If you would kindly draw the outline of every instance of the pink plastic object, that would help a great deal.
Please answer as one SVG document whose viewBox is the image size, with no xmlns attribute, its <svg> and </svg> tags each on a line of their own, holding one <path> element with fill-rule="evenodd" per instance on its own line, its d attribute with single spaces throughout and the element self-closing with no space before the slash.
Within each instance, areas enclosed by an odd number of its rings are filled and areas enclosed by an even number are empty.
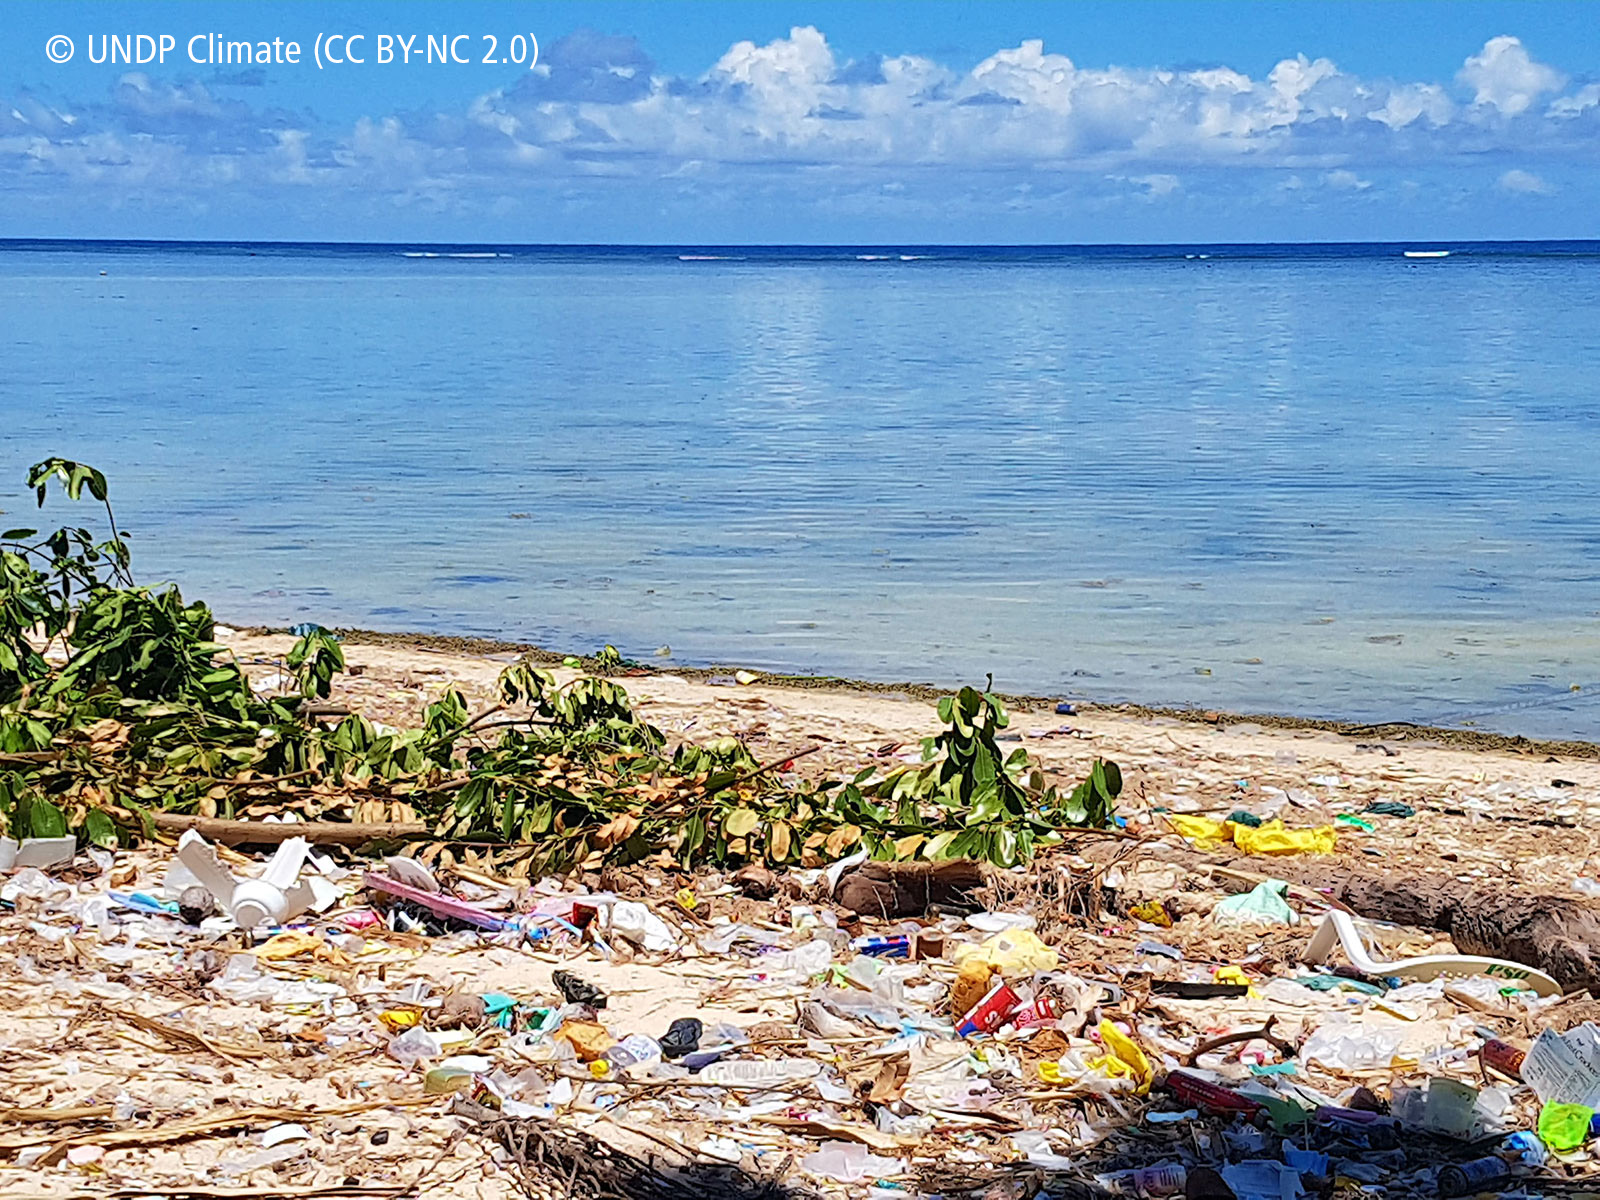
<svg viewBox="0 0 1600 1200">
<path fill-rule="evenodd" d="M 508 928 L 511 923 L 476 906 L 435 893 L 425 891 L 399 882 L 380 872 L 369 871 L 364 874 L 364 883 L 368 888 L 411 902 L 443 918 L 454 919 L 486 929 L 496 931 Z"/>
</svg>

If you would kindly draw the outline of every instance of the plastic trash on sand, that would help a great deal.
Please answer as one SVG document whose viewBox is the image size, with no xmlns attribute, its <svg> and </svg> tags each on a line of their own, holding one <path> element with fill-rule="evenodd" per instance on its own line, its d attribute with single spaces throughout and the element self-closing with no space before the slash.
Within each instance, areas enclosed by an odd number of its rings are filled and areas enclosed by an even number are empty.
<svg viewBox="0 0 1600 1200">
<path fill-rule="evenodd" d="M 1219 902 L 1212 911 L 1212 919 L 1217 925 L 1271 927 L 1296 924 L 1299 918 L 1286 901 L 1287 883 L 1277 880 L 1266 880 L 1249 892 L 1229 897 Z"/>
<path fill-rule="evenodd" d="M 76 839 L 71 836 L 57 837 L 32 837 L 23 839 L 20 843 L 9 837 L 0 837 L 0 870 L 35 868 L 45 870 L 71 864 L 76 848 Z"/>
<path fill-rule="evenodd" d="M 1329 854 L 1335 852 L 1337 837 L 1335 829 L 1332 825 L 1303 829 L 1287 828 L 1280 819 L 1274 819 L 1256 828 L 1240 825 L 1233 826 L 1233 842 L 1245 853 L 1256 855 Z"/>
<path fill-rule="evenodd" d="M 1017 976 L 1054 970 L 1059 964 L 1059 956 L 1056 950 L 1042 942 L 1031 929 L 1015 928 L 995 934 L 979 945 L 966 944 L 956 947 L 953 954 L 954 963 L 960 968 L 971 962 L 981 962 L 1004 975 Z"/>
<path fill-rule="evenodd" d="M 1595 1115 L 1594 1110 L 1586 1105 L 1566 1103 L 1545 1104 L 1539 1113 L 1537 1128 L 1539 1138 L 1549 1149 L 1559 1152 L 1574 1150 L 1583 1144 L 1589 1137 L 1590 1123 Z"/>
<path fill-rule="evenodd" d="M 1232 834 L 1228 823 L 1204 817 L 1169 813 L 1166 817 L 1167 822 L 1182 836 L 1193 844 L 1196 849 L 1209 850 L 1231 840 Z"/>
<path fill-rule="evenodd" d="M 1561 995 L 1561 986 L 1548 974 L 1511 961 L 1471 955 L 1433 955 L 1381 963 L 1370 955 L 1354 920 L 1347 912 L 1331 911 L 1325 914 L 1301 956 L 1303 962 L 1314 963 L 1326 962 L 1336 944 L 1340 947 L 1352 966 L 1366 974 L 1376 976 L 1397 976 L 1422 983 L 1449 976 L 1486 975 L 1504 979 L 1544 996 Z"/>
<path fill-rule="evenodd" d="M 1299 1172 L 1292 1167 L 1273 1160 L 1248 1160 L 1222 1167 L 1221 1172 L 1223 1178 L 1239 1200 L 1296 1200 L 1303 1193 Z"/>
<path fill-rule="evenodd" d="M 1138 1095 L 1147 1093 L 1154 1078 L 1154 1068 L 1143 1051 L 1135 1041 L 1119 1029 L 1112 1021 L 1103 1018 L 1099 1023 L 1098 1030 L 1101 1041 L 1111 1056 L 1128 1068 L 1136 1082 Z"/>
<path fill-rule="evenodd" d="M 1300 1057 L 1305 1064 L 1316 1062 L 1331 1070 L 1348 1073 L 1389 1068 L 1403 1040 L 1399 1033 L 1389 1029 L 1371 1028 L 1347 1022 L 1329 1021 L 1316 1029 L 1301 1046 Z"/>
<path fill-rule="evenodd" d="M 406 1066 L 410 1066 L 421 1060 L 438 1058 L 442 1053 L 442 1047 L 436 1038 L 430 1033 L 419 1028 L 411 1028 L 390 1041 L 387 1048 L 388 1055 Z"/>
<path fill-rule="evenodd" d="M 1591 1023 L 1586 1023 L 1561 1034 L 1548 1030 L 1543 1031 L 1531 1045 L 1521 1065 L 1521 1079 L 1532 1087 L 1542 1103 L 1572 1103 L 1600 1109 L 1600 1029 Z"/>
<path fill-rule="evenodd" d="M 607 908 L 604 927 L 611 936 L 621 938 L 649 952 L 658 953 L 671 951 L 677 947 L 678 939 L 667 924 L 640 902 L 618 900 Z"/>
<path fill-rule="evenodd" d="M 1180 814 L 1167 814 L 1166 819 L 1173 828 L 1200 850 L 1212 849 L 1231 840 L 1240 850 L 1252 855 L 1331 854 L 1336 849 L 1337 833 L 1332 825 L 1299 829 L 1286 827 L 1281 819 L 1274 819 L 1255 827 L 1240 823 L 1220 822 L 1210 818 Z"/>
<path fill-rule="evenodd" d="M 747 1059 L 715 1062 L 707 1066 L 698 1075 L 704 1083 L 734 1087 L 746 1087 L 776 1085 L 813 1078 L 821 1073 L 821 1063 L 811 1059 L 788 1058 L 784 1059 Z"/>
<path fill-rule="evenodd" d="M 875 1177 L 898 1172 L 903 1164 L 898 1160 L 872 1154 L 866 1146 L 853 1142 L 830 1141 L 822 1143 L 818 1149 L 801 1160 L 802 1167 L 809 1173 L 842 1182 L 857 1182 L 869 1176 Z"/>
<path fill-rule="evenodd" d="M 310 884 L 299 882 L 300 871 L 311 848 L 307 839 L 297 837 L 283 841 L 258 879 L 236 880 L 217 858 L 215 850 L 198 832 L 189 829 L 179 841 L 178 857 L 200 884 L 208 890 L 242 928 L 249 929 L 261 924 L 278 925 L 316 905 L 318 898 Z"/>
</svg>

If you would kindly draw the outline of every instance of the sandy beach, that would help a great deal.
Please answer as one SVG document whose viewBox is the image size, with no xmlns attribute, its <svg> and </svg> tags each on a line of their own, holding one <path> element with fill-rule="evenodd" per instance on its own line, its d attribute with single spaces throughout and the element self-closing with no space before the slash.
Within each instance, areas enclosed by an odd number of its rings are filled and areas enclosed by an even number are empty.
<svg viewBox="0 0 1600 1200">
<path fill-rule="evenodd" d="M 372 930 L 352 957 L 325 947 L 271 959 L 256 946 L 265 999 L 221 994 L 194 971 L 197 945 L 248 960 L 238 934 L 196 942 L 192 932 L 108 939 L 84 921 L 62 923 L 58 904 L 25 895 L 0 922 L 14 964 L 4 994 L 7 1111 L 0 1112 L 0 1195 L 249 1196 L 389 1195 L 514 1197 L 527 1194 L 507 1156 L 452 1096 L 427 1094 L 420 1066 L 395 1062 L 380 1018 L 422 980 L 431 998 L 501 992 L 525 1001 L 554 996 L 553 969 L 573 969 L 610 995 L 599 1017 L 610 1032 L 660 1034 L 671 1018 L 738 1026 L 762 1052 L 817 1057 L 851 1089 L 879 1078 L 886 1032 L 861 1029 L 833 1044 L 795 1025 L 810 986 L 693 946 L 712 921 L 751 922 L 786 939 L 799 922 L 800 898 L 748 899 L 713 872 L 694 878 L 643 868 L 607 882 L 675 919 L 685 942 L 670 955 L 501 945 Z M 1263 874 L 1314 857 L 1321 871 L 1424 871 L 1497 887 L 1575 896 L 1573 881 L 1595 875 L 1592 798 L 1600 788 L 1600 762 L 1533 747 L 1448 746 L 1416 730 L 1382 738 L 1100 710 L 1066 716 L 1021 704 L 1008 731 L 1062 781 L 1076 780 L 1097 756 L 1119 761 L 1125 774 L 1120 835 L 1087 835 L 1014 876 L 1021 886 L 1055 870 L 1087 870 L 1113 852 L 1115 897 L 1097 920 L 1041 923 L 1063 967 L 1143 994 L 1150 977 L 1242 968 L 1264 991 L 1243 1002 L 1140 1001 L 1127 1013 L 1150 1055 L 1173 1065 L 1204 1037 L 1272 1017 L 1297 1042 L 1352 1011 L 1340 994 L 1288 998 L 1283 990 L 1309 935 L 1316 892 L 1292 894 L 1307 918 L 1291 929 L 1226 930 L 1211 917 L 1217 902 L 1242 888 L 1229 855 L 1199 866 L 1162 815 L 1277 814 L 1293 827 L 1320 825 L 1379 800 L 1412 805 L 1415 815 L 1340 827 L 1337 853 L 1247 864 Z M 848 1102 L 725 1096 L 720 1105 L 672 1097 L 672 1084 L 588 1083 L 580 1064 L 576 1094 L 548 1120 L 642 1155 L 745 1171 L 834 1194 L 865 1195 L 866 1183 L 831 1182 L 797 1165 L 826 1142 L 866 1144 L 903 1188 L 959 1165 L 970 1170 L 1017 1163 L 1015 1100 L 1000 1100 L 987 1133 L 969 1116 L 937 1117 L 930 1132 L 881 1133 Z M 909 755 L 940 723 L 927 697 L 763 681 L 731 686 L 664 670 L 622 679 L 643 714 L 674 738 L 742 737 L 764 761 L 820 747 L 793 766 L 829 778 Z M 351 635 L 331 702 L 387 723 L 412 722 L 446 688 L 460 689 L 474 711 L 488 706 L 509 652 Z M 1359 1082 L 1399 1086 L 1441 1073 L 1476 1079 L 1475 1059 L 1418 1065 L 1425 1050 L 1469 1043 L 1486 1022 L 1511 1039 L 1585 1019 L 1583 995 L 1561 1002 L 1471 1009 L 1439 996 L 1389 1005 L 1361 1017 L 1400 1046 L 1392 1067 L 1302 1070 L 1305 1083 L 1337 1097 Z M 1091 1167 L 1151 1161 L 1160 1148 L 1125 1139 L 1142 1100 L 1037 1090 L 1035 1042 L 1023 1041 L 1023 1085 L 1058 1149 Z M 552 1064 L 490 1026 L 474 1030 L 463 1047 L 545 1097 Z M 157 845 L 118 855 L 110 876 L 73 868 L 85 896 L 113 880 L 121 890 L 157 892 L 171 853 Z M 286 635 L 229 632 L 228 642 L 255 680 L 269 680 L 292 643 Z M 1436 930 L 1391 928 L 1382 936 L 1390 954 L 1450 951 Z M 166 1143 L 137 1134 L 232 1113 L 246 1114 Z M 1174 918 L 1164 929 L 1121 914 L 1152 899 Z M 941 993 L 954 968 L 931 960 L 910 977 Z M 707 896 L 692 918 L 673 908 L 674 891 L 687 883 Z M 1138 949 L 1154 940 L 1169 944 L 1181 965 Z M 478 880 L 470 854 L 456 865 Z M 242 870 L 258 859 L 228 854 Z M 1239 1070 L 1213 1055 L 1200 1063 Z"/>
</svg>

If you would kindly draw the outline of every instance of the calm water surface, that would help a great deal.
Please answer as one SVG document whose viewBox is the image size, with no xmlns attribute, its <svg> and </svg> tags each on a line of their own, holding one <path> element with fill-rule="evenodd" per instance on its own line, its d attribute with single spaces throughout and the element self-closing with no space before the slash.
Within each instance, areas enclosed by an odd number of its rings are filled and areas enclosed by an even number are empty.
<svg viewBox="0 0 1600 1200">
<path fill-rule="evenodd" d="M 1033 250 L 499 250 L 494 258 L 450 258 L 448 249 L 0 244 L 0 524 L 36 523 L 19 478 L 34 459 L 62 453 L 106 470 L 143 579 L 174 578 L 233 622 L 336 624 L 510 637 L 586 652 L 609 640 L 636 657 L 670 644 L 675 661 L 954 683 L 993 677 L 1008 690 L 1345 717 L 1455 722 L 1546 736 L 1600 737 L 1600 384 L 1600 245 L 1455 246 L 1449 259 L 1406 260 L 1398 247 Z"/>
</svg>

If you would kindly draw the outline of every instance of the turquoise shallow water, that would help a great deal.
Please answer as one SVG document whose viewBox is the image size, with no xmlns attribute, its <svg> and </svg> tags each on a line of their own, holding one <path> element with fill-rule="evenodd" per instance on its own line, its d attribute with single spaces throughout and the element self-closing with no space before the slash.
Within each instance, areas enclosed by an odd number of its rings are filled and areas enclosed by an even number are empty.
<svg viewBox="0 0 1600 1200">
<path fill-rule="evenodd" d="M 444 247 L 161 247 L 0 243 L 1 507 L 14 525 L 33 503 L 15 483 L 32 460 L 59 452 L 106 470 L 143 578 L 176 578 L 226 618 L 505 636 L 584 651 L 608 641 L 637 656 L 670 644 L 676 660 L 938 682 L 983 681 L 1010 690 L 1341 717 L 1456 722 L 1545 736 L 1600 737 L 1600 507 L 1593 480 L 1600 447 L 1600 249 L 1593 244 L 1453 247 L 1448 259 L 1406 260 L 1399 247 L 915 250 L 477 249 L 500 257 L 451 258 Z"/>
</svg>

